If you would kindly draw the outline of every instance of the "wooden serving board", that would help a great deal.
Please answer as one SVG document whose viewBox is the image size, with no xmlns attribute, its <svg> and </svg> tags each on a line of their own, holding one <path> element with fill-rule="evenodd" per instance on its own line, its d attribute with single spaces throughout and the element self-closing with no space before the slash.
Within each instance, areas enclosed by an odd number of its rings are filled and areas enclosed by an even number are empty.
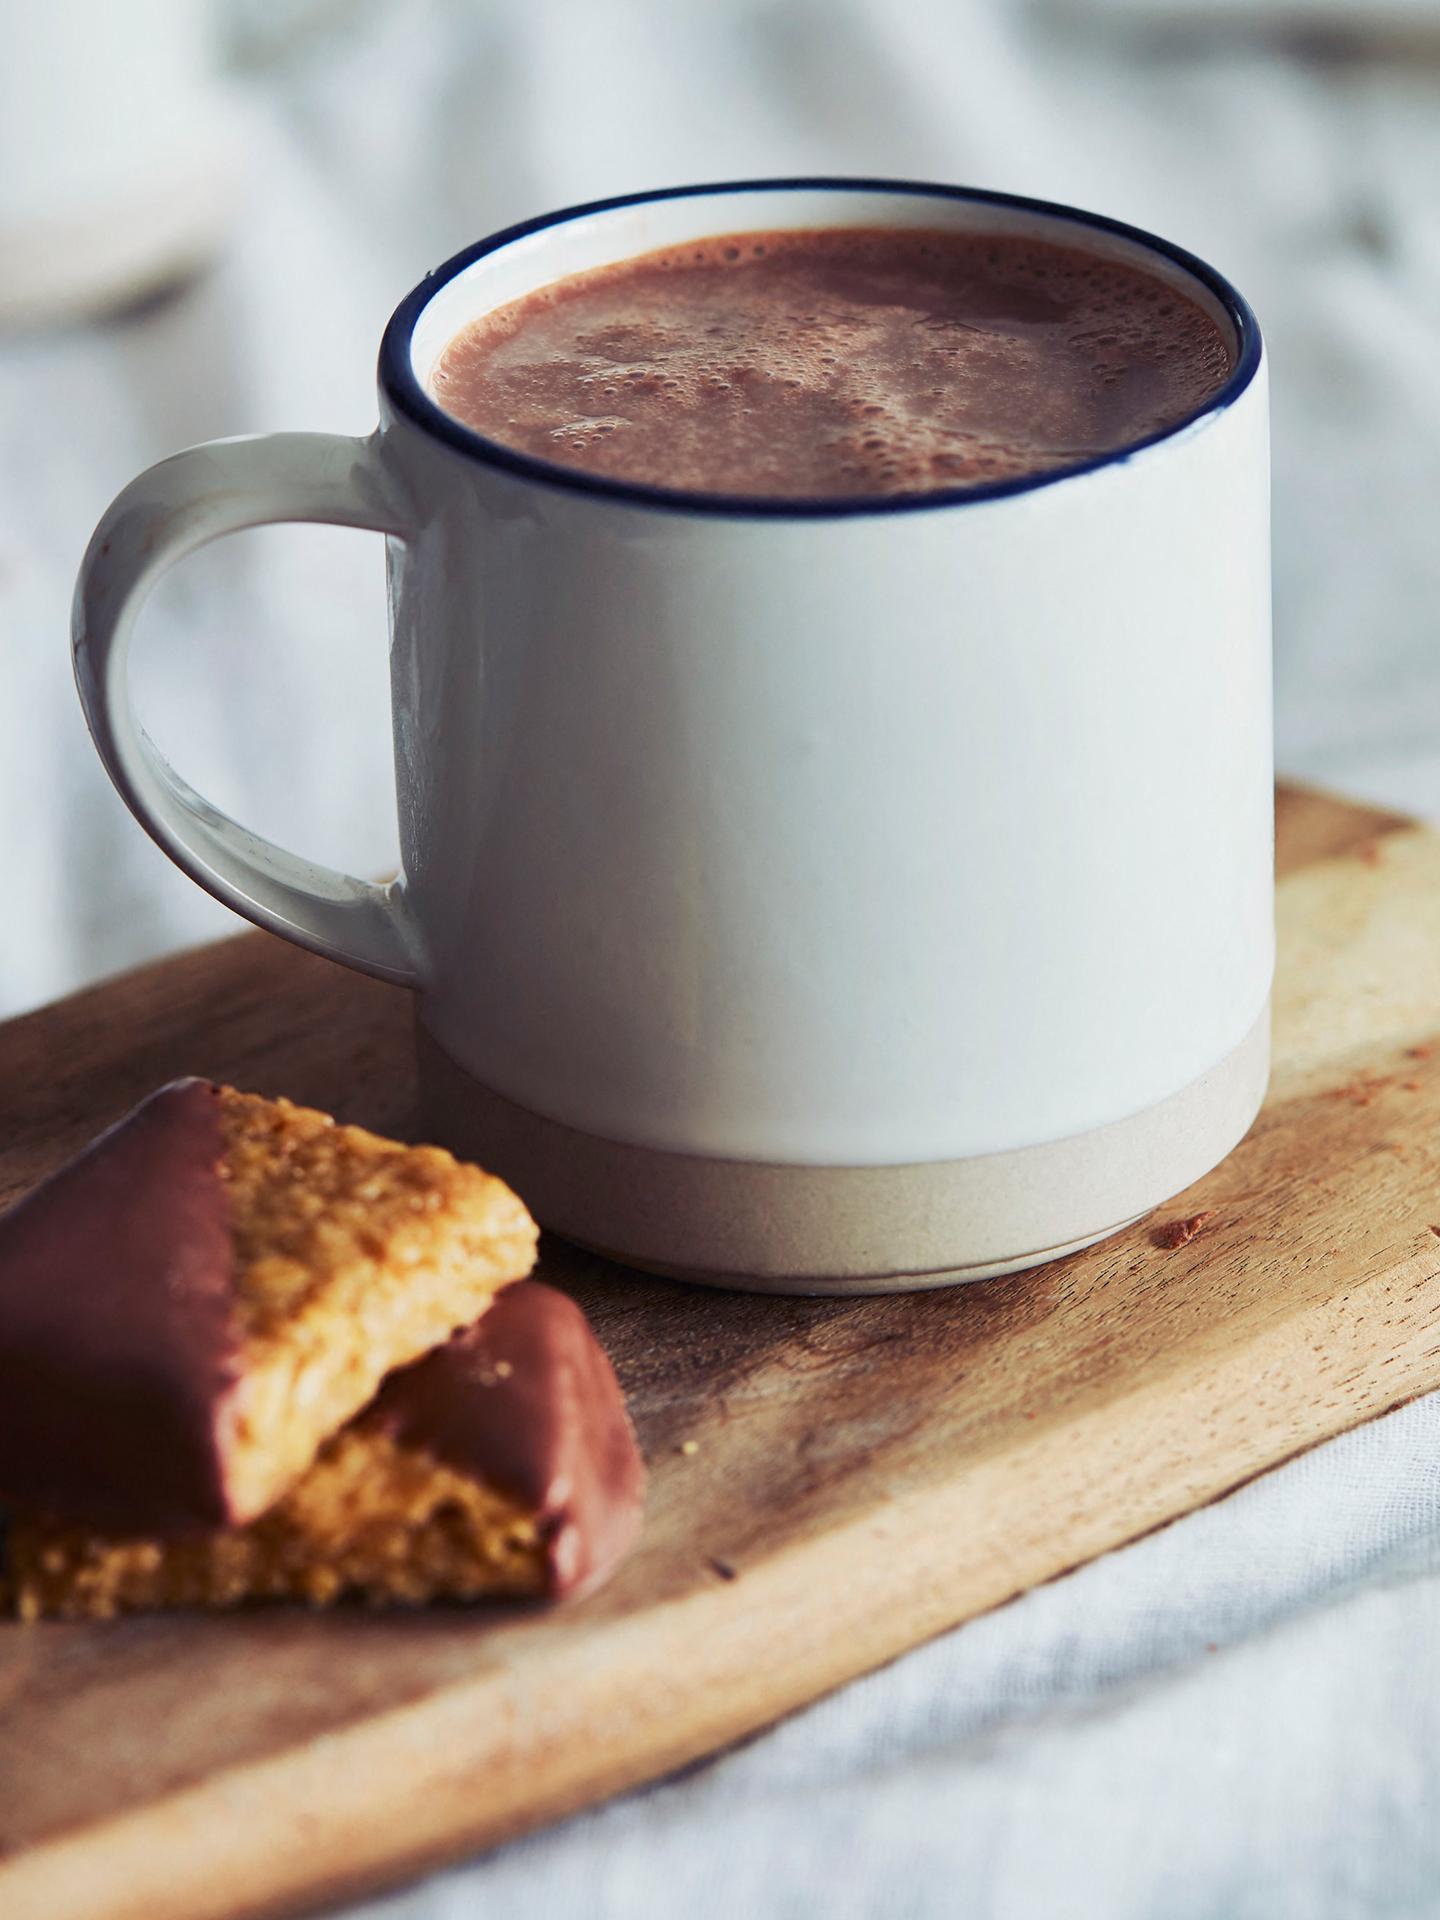
<svg viewBox="0 0 1440 1920">
<path fill-rule="evenodd" d="M 653 1472 L 642 1546 L 608 1590 L 569 1610 L 152 1618 L 107 1625 L 0 1625 L 0 1914 L 7 1920 L 227 1920 L 323 1905 L 529 1828 L 710 1753 L 946 1628 L 1218 1495 L 1283 1458 L 1440 1382 L 1440 837 L 1405 820 L 1290 789 L 1279 796 L 1280 946 L 1273 1095 L 1255 1130 L 1231 1159 L 1151 1222 L 1036 1273 L 932 1294 L 829 1302 L 718 1294 L 647 1279 L 552 1244 L 542 1271 L 581 1298 L 617 1362 Z M 0 1201 L 21 1191 L 158 1081 L 192 1071 L 314 1103 L 388 1132 L 412 1133 L 414 1095 L 405 997 L 252 934 L 142 970 L 0 1029 Z M 1210 1217 L 1185 1245 L 1163 1226 L 1201 1211 Z"/>
</svg>

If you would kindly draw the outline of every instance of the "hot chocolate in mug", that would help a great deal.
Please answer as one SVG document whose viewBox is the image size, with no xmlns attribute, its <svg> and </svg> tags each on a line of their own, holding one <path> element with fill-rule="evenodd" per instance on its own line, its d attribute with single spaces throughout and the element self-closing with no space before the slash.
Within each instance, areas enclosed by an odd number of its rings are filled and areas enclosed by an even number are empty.
<svg viewBox="0 0 1440 1920">
<path fill-rule="evenodd" d="M 434 272 L 398 307 L 381 343 L 379 429 L 367 438 L 288 433 L 214 443 L 164 460 L 124 490 L 95 532 L 76 590 L 75 647 L 80 692 L 101 758 L 142 824 L 199 884 L 264 928 L 415 992 L 426 1132 L 509 1179 L 548 1228 L 623 1260 L 692 1279 L 775 1291 L 859 1292 L 932 1285 L 1026 1268 L 1112 1234 L 1216 1165 L 1250 1126 L 1266 1086 L 1273 945 L 1267 377 L 1254 315 L 1221 275 L 1176 247 L 1102 217 L 1001 194 L 887 182 L 794 179 L 641 194 L 540 218 L 481 242 Z M 690 494 L 559 466 L 483 439 L 436 406 L 426 382 L 446 343 L 474 318 L 571 274 L 720 233 L 838 227 L 1003 231 L 1137 264 L 1205 309 L 1233 349 L 1233 370 L 1198 413 L 1134 445 L 1052 471 L 944 493 L 825 501 Z M 387 536 L 401 879 L 383 887 L 318 867 L 261 840 L 217 811 L 160 758 L 128 704 L 126 658 L 134 616 L 158 574 L 207 539 L 291 519 L 371 528 Z"/>
</svg>

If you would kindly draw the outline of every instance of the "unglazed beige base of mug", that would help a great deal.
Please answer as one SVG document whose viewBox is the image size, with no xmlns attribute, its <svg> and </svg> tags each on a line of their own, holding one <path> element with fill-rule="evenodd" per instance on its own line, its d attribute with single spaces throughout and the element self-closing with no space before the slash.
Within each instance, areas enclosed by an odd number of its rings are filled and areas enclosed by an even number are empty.
<svg viewBox="0 0 1440 1920">
<path fill-rule="evenodd" d="M 544 1227 L 607 1257 L 669 1277 L 740 1290 L 819 1295 L 851 1295 L 927 1288 L 1018 1272 L 1083 1248 L 1122 1229 L 1211 1169 L 1241 1140 L 1261 1107 L 1269 1069 L 1269 1003 L 1243 1041 L 1211 1070 L 1154 1107 L 1082 1134 L 1028 1148 L 943 1162 L 851 1167 L 761 1163 L 672 1153 L 600 1138 L 528 1111 L 477 1082 L 417 1026 L 426 1134 L 501 1176 L 515 1188 Z"/>
</svg>

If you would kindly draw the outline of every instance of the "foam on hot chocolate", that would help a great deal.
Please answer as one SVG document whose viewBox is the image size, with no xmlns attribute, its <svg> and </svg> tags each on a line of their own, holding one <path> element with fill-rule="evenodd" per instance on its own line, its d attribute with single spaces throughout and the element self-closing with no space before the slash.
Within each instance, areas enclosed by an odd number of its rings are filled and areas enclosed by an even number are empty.
<svg viewBox="0 0 1440 1920">
<path fill-rule="evenodd" d="M 1215 395 L 1234 365 L 1229 345 L 1211 316 L 1172 284 L 1130 263 L 1028 237 L 905 230 L 838 229 L 720 236 L 567 278 L 482 317 L 449 342 L 431 379 L 439 404 L 487 437 L 532 455 L 598 474 L 689 491 L 783 497 L 918 494 L 1052 471 L 1130 445 L 1189 417 Z"/>
</svg>

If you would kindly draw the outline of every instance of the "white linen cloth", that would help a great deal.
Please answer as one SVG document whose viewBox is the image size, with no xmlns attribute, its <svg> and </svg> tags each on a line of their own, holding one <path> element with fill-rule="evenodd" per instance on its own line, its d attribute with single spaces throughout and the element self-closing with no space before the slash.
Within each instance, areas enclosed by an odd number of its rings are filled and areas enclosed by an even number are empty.
<svg viewBox="0 0 1440 1920">
<path fill-rule="evenodd" d="M 349 1920 L 473 1920 L 516 1913 L 567 1920 L 1132 1920 L 1419 1920 L 1440 1911 L 1440 1473 L 1440 1407 L 1433 1396 L 1315 1451 L 1222 1502 L 971 1623 L 812 1708 L 735 1753 L 397 1895 L 350 1910 Z"/>
<path fill-rule="evenodd" d="M 289 427 L 362 432 L 374 422 L 373 355 L 387 311 L 422 271 L 482 232 L 552 206 L 630 188 L 749 174 L 836 171 L 967 181 L 1091 205 L 1179 239 L 1230 273 L 1259 309 L 1274 364 L 1279 757 L 1286 769 L 1440 818 L 1440 13 L 1426 0 L 1293 0 L 1276 8 L 1216 0 L 711 0 L 524 0 L 524 4 L 325 2 L 232 13 L 249 156 L 218 268 L 175 300 L 121 320 L 0 343 L 0 1010 L 13 1013 L 108 971 L 233 925 L 141 836 L 99 771 L 78 715 L 64 646 L 72 575 L 92 523 L 130 473 L 178 446 L 215 435 Z M 1440 1403 L 1427 1399 L 906 1658 L 731 1756 L 362 1911 L 369 1920 L 442 1920 L 511 1911 L 550 1916 L 1031 1915 L 1281 1920 L 1440 1912 Z M 307 853 L 367 873 L 394 861 L 379 541 L 310 528 L 241 536 L 195 557 L 162 585 L 141 624 L 140 706 L 177 765 L 232 813 Z"/>
</svg>

